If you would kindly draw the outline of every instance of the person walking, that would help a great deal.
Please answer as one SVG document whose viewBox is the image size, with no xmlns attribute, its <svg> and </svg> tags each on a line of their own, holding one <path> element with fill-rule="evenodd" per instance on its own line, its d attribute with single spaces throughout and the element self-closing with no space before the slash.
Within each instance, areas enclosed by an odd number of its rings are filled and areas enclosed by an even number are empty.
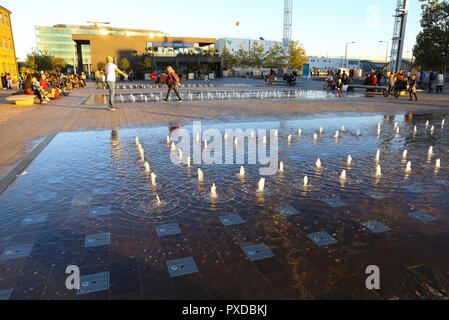
<svg viewBox="0 0 449 320">
<path fill-rule="evenodd" d="M 167 69 L 168 76 L 167 77 L 167 83 L 169 87 L 166 98 L 162 100 L 165 103 L 167 103 L 171 93 L 174 90 L 178 98 L 178 102 L 182 102 L 182 99 L 177 89 L 177 87 L 179 84 L 179 77 L 171 66 L 168 66 Z"/>
<path fill-rule="evenodd" d="M 118 109 L 114 106 L 115 92 L 116 76 L 116 72 L 122 75 L 127 79 L 127 75 L 117 67 L 118 66 L 113 63 L 113 59 L 110 55 L 106 59 L 107 64 L 106 64 L 105 68 L 106 84 L 109 91 L 109 110 L 114 111 Z"/>
<path fill-rule="evenodd" d="M 436 78 L 436 77 L 433 71 L 431 70 L 429 74 L 429 83 L 428 92 L 430 93 L 432 92 L 434 88 L 433 88 Z"/>
<path fill-rule="evenodd" d="M 412 77 L 410 81 L 409 87 L 410 95 L 410 99 L 408 100 L 412 101 L 412 96 L 414 96 L 416 101 L 418 100 L 416 92 L 416 87 L 417 83 L 416 79 L 416 75 L 412 75 Z"/>
<path fill-rule="evenodd" d="M 441 93 L 443 91 L 444 79 L 444 75 L 442 71 L 440 71 L 437 76 L 436 83 L 436 91 L 437 93 Z"/>
</svg>

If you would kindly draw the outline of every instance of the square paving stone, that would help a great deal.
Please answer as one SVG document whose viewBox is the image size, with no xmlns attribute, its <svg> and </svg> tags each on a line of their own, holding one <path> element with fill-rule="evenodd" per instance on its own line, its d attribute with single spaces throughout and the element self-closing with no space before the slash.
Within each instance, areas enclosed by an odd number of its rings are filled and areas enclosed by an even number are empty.
<svg viewBox="0 0 449 320">
<path fill-rule="evenodd" d="M 102 216 L 111 214 L 111 210 L 110 206 L 102 206 L 100 207 L 96 207 L 90 208 L 90 216 L 93 217 Z"/>
<path fill-rule="evenodd" d="M 103 272 L 101 273 L 86 275 L 80 277 L 80 288 L 77 292 L 77 295 L 81 295 L 91 293 L 107 290 L 109 289 L 109 272 Z"/>
<path fill-rule="evenodd" d="M 236 225 L 244 223 L 244 221 L 239 215 L 235 214 L 230 214 L 232 215 L 228 215 L 219 217 L 220 220 L 224 226 L 229 226 Z"/>
<path fill-rule="evenodd" d="M 339 242 L 328 233 L 323 231 L 324 232 L 320 232 L 309 234 L 306 236 L 310 239 L 316 244 L 319 246 L 325 246 Z"/>
<path fill-rule="evenodd" d="M 27 215 L 24 219 L 21 224 L 24 225 L 30 225 L 35 224 L 42 223 L 46 221 L 48 215 L 46 214 L 35 214 L 33 215 Z"/>
<path fill-rule="evenodd" d="M 7 289 L 5 290 L 0 290 L 0 300 L 9 300 L 10 297 L 13 291 L 13 289 Z"/>
<path fill-rule="evenodd" d="M 101 234 L 86 236 L 85 243 L 85 247 L 94 247 L 98 246 L 109 245 L 110 243 L 110 233 L 103 233 Z"/>
<path fill-rule="evenodd" d="M 28 244 L 24 245 L 21 245 L 8 247 L 5 249 L 0 257 L 0 260 L 6 260 L 18 258 L 25 257 L 29 255 L 33 247 L 33 244 Z"/>
<path fill-rule="evenodd" d="M 428 223 L 437 220 L 436 218 L 423 212 L 418 210 L 418 211 L 413 212 L 408 214 L 409 216 L 418 220 L 424 223 Z"/>
<path fill-rule="evenodd" d="M 174 224 L 169 224 L 157 226 L 156 229 L 158 236 L 161 237 L 173 235 L 180 234 L 181 232 L 179 225 L 176 223 L 172 223 Z"/>
<path fill-rule="evenodd" d="M 386 226 L 382 223 L 378 221 L 367 221 L 369 222 L 361 223 L 361 224 L 368 229 L 374 233 L 381 233 L 392 230 L 390 228 Z"/>
<path fill-rule="evenodd" d="M 278 213 L 285 217 L 296 215 L 300 214 L 299 213 L 296 209 L 291 206 L 285 206 L 283 207 L 279 207 L 275 209 Z"/>
<path fill-rule="evenodd" d="M 242 247 L 242 249 L 251 261 L 256 261 L 269 258 L 274 257 L 274 255 L 271 251 L 265 244 L 261 243 L 262 244 L 258 244 L 247 246 Z"/>
<path fill-rule="evenodd" d="M 326 203 L 328 205 L 334 208 L 346 206 L 346 203 L 341 200 L 337 198 L 331 198 L 327 199 L 322 199 L 322 201 Z"/>
<path fill-rule="evenodd" d="M 167 266 L 171 277 L 177 277 L 192 274 L 199 272 L 198 271 L 197 267 L 192 257 L 187 257 L 189 258 L 185 258 L 167 261 Z"/>
</svg>

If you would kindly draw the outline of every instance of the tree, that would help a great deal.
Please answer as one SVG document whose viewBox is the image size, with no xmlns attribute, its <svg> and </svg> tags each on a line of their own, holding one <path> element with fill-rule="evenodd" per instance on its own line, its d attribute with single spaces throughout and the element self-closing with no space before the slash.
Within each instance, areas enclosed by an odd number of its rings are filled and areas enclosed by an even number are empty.
<svg viewBox="0 0 449 320">
<path fill-rule="evenodd" d="M 413 50 L 413 54 L 415 58 L 415 64 L 420 67 L 427 69 L 441 70 L 441 71 L 446 72 L 449 64 L 449 2 L 444 1 L 433 7 L 429 7 L 423 11 L 421 23 L 422 30 L 418 35 L 416 39 L 416 44 Z"/>
<path fill-rule="evenodd" d="M 36 73 L 37 72 L 41 71 L 48 72 L 53 70 L 53 57 L 47 54 L 42 52 L 35 51 L 28 54 L 26 60 L 26 64 L 28 65 L 29 69 Z"/>
<path fill-rule="evenodd" d="M 284 51 L 283 47 L 276 43 L 275 45 L 268 50 L 265 56 L 265 65 L 271 68 L 279 68 L 284 67 L 285 53 L 285 49 Z"/>
<path fill-rule="evenodd" d="M 143 70 L 144 69 L 147 73 L 152 67 L 152 61 L 149 57 L 145 57 L 142 63 Z"/>
<path fill-rule="evenodd" d="M 224 69 L 228 70 L 234 67 L 238 64 L 237 61 L 237 57 L 232 53 L 230 51 L 227 47 L 224 47 L 223 51 L 221 55 L 223 59 L 223 61 Z"/>
<path fill-rule="evenodd" d="M 299 44 L 299 41 L 292 41 L 288 49 L 288 56 L 287 56 L 289 68 L 294 69 L 302 69 L 303 65 L 308 62 L 308 58 L 307 58 L 305 50 L 302 45 Z"/>
<path fill-rule="evenodd" d="M 102 71 L 106 70 L 105 69 L 106 63 L 102 61 L 101 61 L 97 63 L 97 70 Z"/>
<path fill-rule="evenodd" d="M 261 45 L 254 44 L 249 51 L 249 55 L 248 59 L 249 63 L 250 66 L 259 68 L 263 65 L 264 61 L 264 47 L 261 43 Z"/>
<path fill-rule="evenodd" d="M 54 65 L 55 69 L 59 72 L 61 72 L 61 70 L 65 70 L 67 66 L 67 64 L 63 58 L 54 58 Z"/>
<path fill-rule="evenodd" d="M 119 68 L 124 71 L 125 71 L 130 68 L 130 64 L 128 60 L 125 58 L 121 60 L 120 60 L 119 64 Z"/>
<path fill-rule="evenodd" d="M 237 65 L 241 66 L 243 68 L 247 67 L 250 65 L 249 58 L 249 51 L 245 50 L 242 44 L 236 55 L 237 61 Z"/>
</svg>

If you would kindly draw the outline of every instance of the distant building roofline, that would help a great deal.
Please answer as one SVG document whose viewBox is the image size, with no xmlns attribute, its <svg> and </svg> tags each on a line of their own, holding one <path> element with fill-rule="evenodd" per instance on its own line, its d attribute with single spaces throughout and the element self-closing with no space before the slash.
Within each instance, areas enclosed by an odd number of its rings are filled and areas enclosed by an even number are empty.
<svg viewBox="0 0 449 320">
<path fill-rule="evenodd" d="M 13 13 L 11 11 L 0 5 L 0 9 L 2 9 L 6 11 L 10 14 Z"/>
<path fill-rule="evenodd" d="M 93 29 L 95 30 L 100 29 L 104 29 L 114 31 L 123 31 L 136 32 L 157 33 L 161 33 L 165 34 L 164 32 L 157 30 L 138 29 L 126 28 L 122 28 L 106 26 L 98 26 L 80 25 L 60 24 L 55 24 L 57 25 L 50 26 L 36 25 L 36 27 L 42 27 L 63 28 L 68 28 L 89 29 Z"/>
</svg>

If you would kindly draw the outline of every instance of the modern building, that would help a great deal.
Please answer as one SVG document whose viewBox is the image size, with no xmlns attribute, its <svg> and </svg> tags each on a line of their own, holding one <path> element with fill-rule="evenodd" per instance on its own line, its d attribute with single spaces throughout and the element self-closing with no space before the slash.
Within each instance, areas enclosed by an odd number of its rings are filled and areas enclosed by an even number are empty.
<svg viewBox="0 0 449 320">
<path fill-rule="evenodd" d="M 18 75 L 18 70 L 13 36 L 10 16 L 11 12 L 4 7 L 0 6 L 0 74 L 8 73 L 14 78 L 12 79 L 17 79 Z"/>
<path fill-rule="evenodd" d="M 309 60 L 310 70 L 321 70 L 322 73 L 326 73 L 330 69 L 337 69 L 345 67 L 345 61 L 344 57 L 340 58 L 319 57 L 315 56 L 309 56 L 308 58 Z M 361 66 L 360 59 L 347 59 L 346 64 L 346 68 L 351 69 L 360 69 Z"/>
<path fill-rule="evenodd" d="M 36 26 L 37 48 L 56 58 L 63 58 L 67 64 L 74 65 L 78 71 L 91 72 L 97 70 L 98 62 L 104 62 L 106 56 L 113 56 L 116 62 L 126 58 L 130 63 L 130 69 L 142 73 L 142 62 L 144 55 L 152 60 L 152 69 L 164 68 L 168 65 L 172 65 L 181 73 L 193 72 L 197 69 L 207 69 L 211 72 L 215 71 L 219 77 L 222 73 L 222 58 L 206 53 L 216 44 L 216 39 L 210 38 L 176 37 L 171 37 L 161 31 L 153 30 L 128 29 L 99 26 L 92 26 L 56 25 L 52 27 Z"/>
<path fill-rule="evenodd" d="M 282 47 L 282 42 L 276 41 L 266 40 L 262 38 L 258 39 L 254 39 L 232 38 L 219 38 L 215 47 L 220 53 L 224 51 L 225 46 L 231 53 L 237 53 L 241 49 L 248 50 L 255 46 L 263 45 L 265 52 L 277 44 Z"/>
</svg>

